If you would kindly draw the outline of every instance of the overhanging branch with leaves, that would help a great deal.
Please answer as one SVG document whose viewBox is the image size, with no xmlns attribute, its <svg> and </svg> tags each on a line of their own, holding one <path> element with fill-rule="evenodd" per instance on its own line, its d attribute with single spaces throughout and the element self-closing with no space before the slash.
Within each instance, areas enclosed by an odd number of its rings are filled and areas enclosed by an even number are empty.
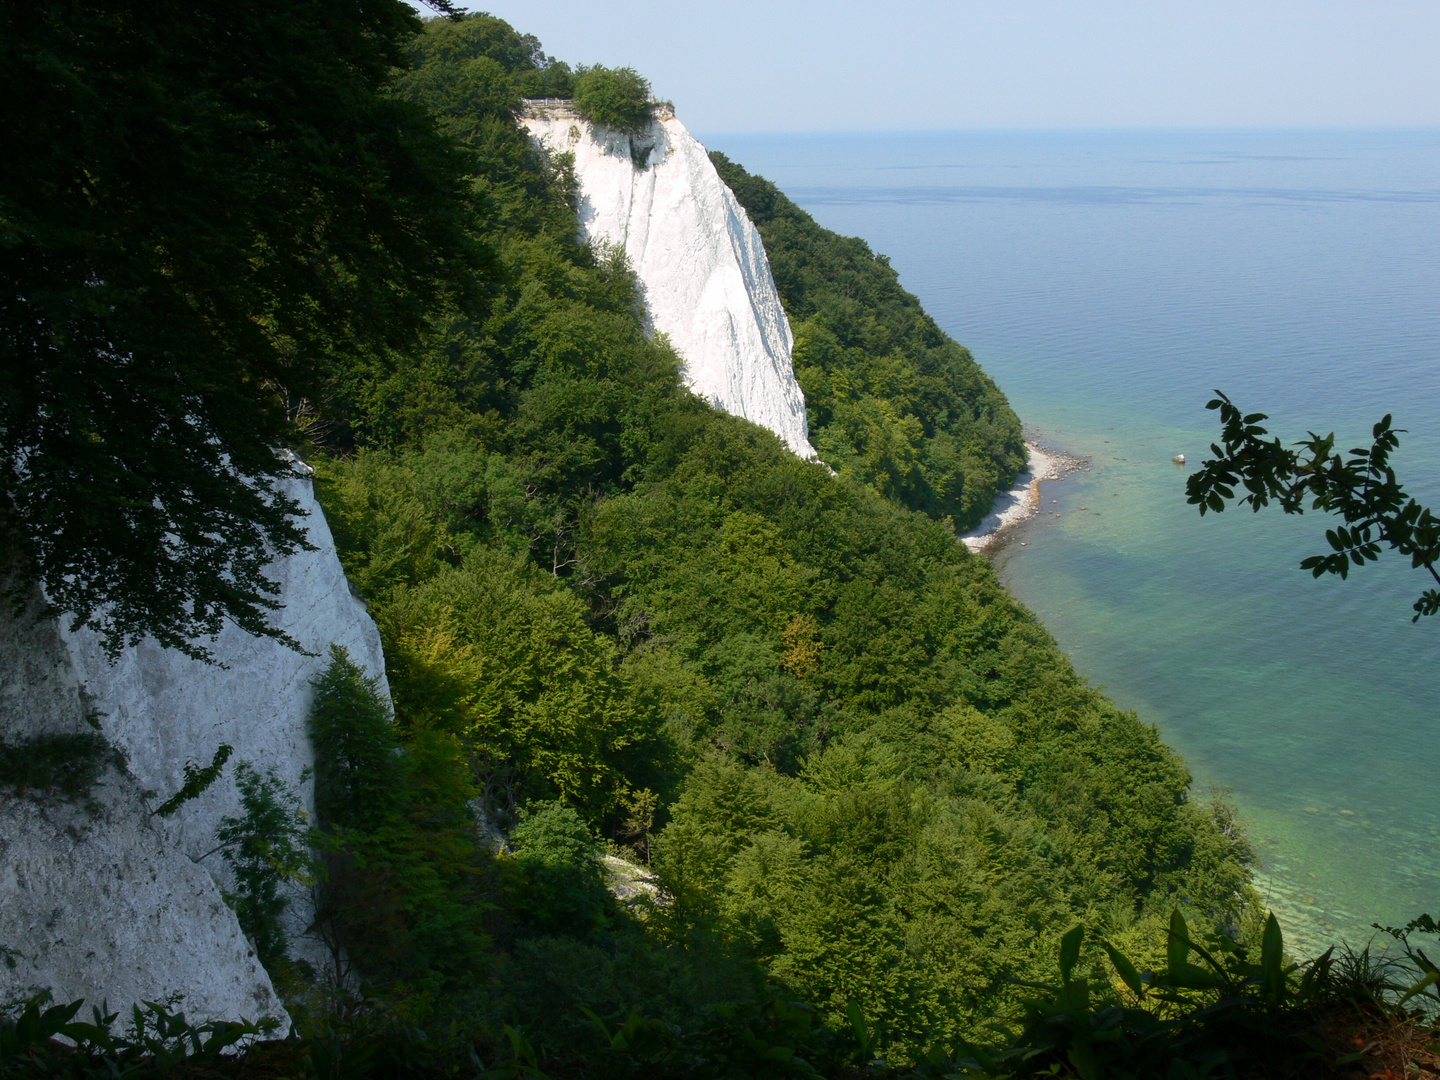
<svg viewBox="0 0 1440 1080">
<path fill-rule="evenodd" d="M 1334 450 L 1335 433 L 1319 436 L 1313 432 L 1289 449 L 1260 425 L 1269 417 L 1262 413 L 1245 414 L 1219 390 L 1206 408 L 1219 411 L 1222 424 L 1221 443 L 1210 445 L 1214 455 L 1187 479 L 1187 502 L 1198 506 L 1202 517 L 1207 511 L 1221 512 L 1232 500 L 1257 512 L 1274 501 L 1286 514 L 1303 514 L 1307 508 L 1339 516 L 1344 524 L 1325 531 L 1330 551 L 1303 559 L 1300 566 L 1317 578 L 1330 573 L 1346 579 L 1352 567 L 1377 561 L 1384 545 L 1410 560 L 1413 568 L 1422 569 L 1440 586 L 1440 518 L 1407 494 L 1389 464 L 1404 429 L 1393 428 L 1390 413 L 1373 426 L 1371 447 L 1352 448 L 1347 455 Z M 1440 611 L 1440 590 L 1429 588 L 1414 603 L 1414 621 Z"/>
</svg>

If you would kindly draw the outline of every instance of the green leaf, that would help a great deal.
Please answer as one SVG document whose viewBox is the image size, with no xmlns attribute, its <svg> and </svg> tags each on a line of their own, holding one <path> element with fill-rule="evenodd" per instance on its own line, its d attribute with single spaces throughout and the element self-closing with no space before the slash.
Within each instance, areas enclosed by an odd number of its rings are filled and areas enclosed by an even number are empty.
<svg viewBox="0 0 1440 1080">
<path fill-rule="evenodd" d="M 861 1007 L 858 1002 L 852 999 L 847 1004 L 846 1011 L 852 1033 L 860 1049 L 862 1056 L 867 1058 L 871 1055 L 872 1049 L 871 1035 Z"/>
<path fill-rule="evenodd" d="M 1102 1075 L 1102 1071 L 1091 1047 L 1087 1041 L 1077 1041 L 1070 1049 L 1068 1053 L 1069 1058 L 1082 1080 L 1098 1080 Z"/>
<path fill-rule="evenodd" d="M 612 1036 L 604 1022 L 597 1014 L 582 1004 L 579 1008 L 599 1029 L 606 1043 L 613 1047 L 617 1046 L 616 1040 L 618 1036 Z"/>
<path fill-rule="evenodd" d="M 1062 979 L 1068 983 L 1073 969 L 1078 959 L 1081 946 L 1085 932 L 1084 924 L 1078 924 L 1065 934 L 1061 940 L 1059 950 L 1059 963 Z"/>
<path fill-rule="evenodd" d="M 1187 966 L 1189 943 L 1188 926 L 1177 908 L 1172 913 L 1167 941 L 1167 962 L 1171 973 Z"/>
<path fill-rule="evenodd" d="M 1118 975 L 1129 990 L 1139 998 L 1144 998 L 1146 988 L 1133 964 L 1121 953 L 1107 941 L 1102 940 L 1100 944 L 1109 957 Z"/>
<path fill-rule="evenodd" d="M 1266 995 L 1275 1003 L 1282 1003 L 1285 996 L 1286 981 L 1283 969 L 1283 934 L 1275 916 L 1272 911 L 1267 918 L 1262 936 L 1261 957 L 1261 967 L 1263 984 Z"/>
<path fill-rule="evenodd" d="M 1223 990 L 1227 988 L 1225 980 L 1217 974 L 1199 966 L 1185 962 L 1176 965 L 1172 962 L 1166 976 L 1166 981 L 1171 987 L 1179 989 L 1210 990 Z"/>
<path fill-rule="evenodd" d="M 1409 988 L 1397 1004 L 1402 1006 L 1412 998 L 1424 992 L 1424 990 L 1440 981 L 1440 975 L 1432 969 L 1418 982 Z"/>
</svg>

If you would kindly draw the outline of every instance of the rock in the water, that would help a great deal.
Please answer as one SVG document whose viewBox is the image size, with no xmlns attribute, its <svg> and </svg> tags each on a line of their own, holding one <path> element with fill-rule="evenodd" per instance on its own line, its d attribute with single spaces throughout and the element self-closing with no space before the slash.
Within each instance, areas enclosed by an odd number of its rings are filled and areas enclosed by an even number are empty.
<svg viewBox="0 0 1440 1080">
<path fill-rule="evenodd" d="M 1178 454 L 1172 457 L 1172 462 L 1178 465 L 1184 465 L 1186 462 L 1186 458 L 1184 454 Z"/>
<path fill-rule="evenodd" d="M 658 107 L 651 123 L 636 136 L 590 125 L 565 105 L 528 103 L 524 124 L 542 146 L 553 153 L 572 153 L 581 193 L 580 222 L 585 239 L 622 246 L 640 281 L 653 328 L 666 336 L 683 359 L 685 381 L 694 392 L 716 406 L 770 429 L 801 457 L 816 457 L 809 442 L 804 400 L 792 364 L 793 337 L 774 283 L 758 231 L 720 178 L 703 147 L 666 107 Z"/>
</svg>

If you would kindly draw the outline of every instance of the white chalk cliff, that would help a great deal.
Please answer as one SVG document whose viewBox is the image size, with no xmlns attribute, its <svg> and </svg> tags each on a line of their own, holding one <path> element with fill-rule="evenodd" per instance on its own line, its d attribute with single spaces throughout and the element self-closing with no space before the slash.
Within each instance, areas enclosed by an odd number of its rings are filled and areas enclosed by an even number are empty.
<svg viewBox="0 0 1440 1080">
<path fill-rule="evenodd" d="M 686 384 L 709 403 L 774 431 L 796 455 L 816 457 L 809 442 L 803 394 L 795 378 L 792 361 L 793 339 L 759 234 L 710 161 L 706 151 L 667 107 L 657 107 L 653 121 L 635 136 L 589 124 L 567 106 L 531 102 L 522 121 L 539 144 L 553 154 L 572 153 L 580 191 L 580 225 L 585 239 L 623 247 L 642 285 L 653 329 L 666 335 L 683 360 Z"/>
<path fill-rule="evenodd" d="M 86 714 L 98 714 L 101 733 L 128 761 L 107 769 L 90 804 L 42 800 L 0 788 L 0 944 L 11 962 L 0 964 L 0 1000 L 33 989 L 50 989 L 60 1002 L 80 998 L 127 1013 L 131 1003 L 180 993 L 190 1019 L 284 1017 L 284 1010 L 221 894 L 231 883 L 223 859 L 213 851 L 221 818 L 242 814 L 234 771 L 241 760 L 274 773 L 291 786 L 307 812 L 313 813 L 313 784 L 304 778 L 314 760 L 306 729 L 312 677 L 324 666 L 331 643 L 345 647 L 356 662 L 384 681 L 383 657 L 377 628 L 348 588 L 329 530 L 307 478 L 281 485 L 308 513 L 305 524 L 315 549 L 278 560 L 266 571 L 281 587 L 284 606 L 272 620 L 314 656 L 229 627 L 209 646 L 219 664 L 204 664 L 148 641 L 126 649 L 111 665 L 96 635 L 0 605 L 0 738 L 12 746 L 34 736 L 89 732 Z M 152 816 L 153 807 L 181 788 L 185 763 L 208 764 L 222 742 L 235 750 L 220 780 L 168 819 Z M 300 932 L 311 915 L 297 895 L 291 929 Z"/>
</svg>

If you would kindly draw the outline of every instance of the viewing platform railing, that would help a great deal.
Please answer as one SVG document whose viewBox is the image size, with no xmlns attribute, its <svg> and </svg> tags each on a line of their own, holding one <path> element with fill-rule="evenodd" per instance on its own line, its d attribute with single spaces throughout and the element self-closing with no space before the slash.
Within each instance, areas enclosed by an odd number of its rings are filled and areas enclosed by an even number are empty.
<svg viewBox="0 0 1440 1080">
<path fill-rule="evenodd" d="M 531 118 L 578 119 L 580 115 L 574 104 L 573 98 L 522 98 L 522 116 Z M 675 112 L 673 103 L 652 98 L 649 103 L 656 119 L 662 120 L 674 118 Z"/>
</svg>

